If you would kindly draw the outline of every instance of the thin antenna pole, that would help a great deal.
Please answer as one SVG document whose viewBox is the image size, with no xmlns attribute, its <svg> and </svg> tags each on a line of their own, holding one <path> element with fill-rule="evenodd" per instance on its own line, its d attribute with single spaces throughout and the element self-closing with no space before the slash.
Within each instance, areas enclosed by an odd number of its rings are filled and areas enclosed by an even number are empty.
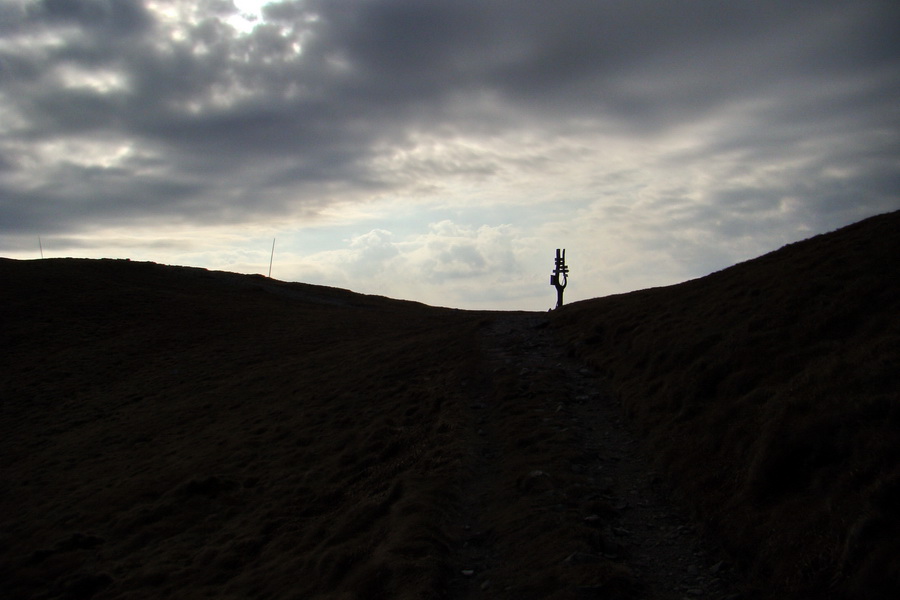
<svg viewBox="0 0 900 600">
<path fill-rule="evenodd" d="M 270 259 L 269 271 L 268 272 L 268 277 L 271 278 L 272 264 L 274 256 L 275 240 L 273 236 L 273 241 Z"/>
<path fill-rule="evenodd" d="M 41 237 L 39 235 L 39 244 L 41 256 L 41 259 L 45 258 L 44 257 L 43 253 Z"/>
</svg>

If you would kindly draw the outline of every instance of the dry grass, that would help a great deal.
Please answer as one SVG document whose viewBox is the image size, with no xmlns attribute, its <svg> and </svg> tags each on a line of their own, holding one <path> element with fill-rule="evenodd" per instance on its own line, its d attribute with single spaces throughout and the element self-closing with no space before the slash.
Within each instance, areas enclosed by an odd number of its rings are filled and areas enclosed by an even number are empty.
<svg viewBox="0 0 900 600">
<path fill-rule="evenodd" d="M 606 373 L 672 482 L 761 581 L 786 594 L 864 598 L 894 598 L 900 588 L 900 328 L 900 213 L 891 213 L 797 244 L 707 277 L 674 286 L 577 303 L 560 312 L 554 322 L 573 350 Z"/>
<path fill-rule="evenodd" d="M 463 509 L 476 493 L 490 543 L 507 558 L 495 571 L 512 584 L 490 589 L 494 597 L 548 596 L 559 591 L 561 554 L 571 551 L 578 532 L 558 525 L 551 513 L 536 514 L 520 478 L 534 468 L 549 469 L 563 486 L 565 467 L 581 454 L 566 428 L 532 429 L 542 402 L 566 391 L 549 377 L 524 390 L 514 374 L 499 375 L 482 354 L 485 325 L 497 315 L 440 309 L 321 287 L 144 263 L 69 260 L 1 261 L 0 403 L 0 588 L 11 598 L 69 598 L 249 597 L 260 598 L 420 598 L 452 595 Z M 900 407 L 897 394 L 900 357 L 900 212 L 801 243 L 697 281 L 574 304 L 552 314 L 551 324 L 563 344 L 604 373 L 673 486 L 760 583 L 777 597 L 894 598 L 900 586 Z M 564 570 L 589 583 L 628 581 L 626 574 L 584 566 Z M 492 464 L 476 454 L 482 427 L 501 457 Z"/>
<path fill-rule="evenodd" d="M 471 378 L 471 329 L 457 313 L 322 288 L 123 261 L 3 261 L 4 311 L 2 377 L 2 538 L 3 588 L 8 597 L 168 597 L 317 597 L 428 597 L 443 585 L 446 551 L 439 528 L 454 505 L 467 440 L 460 432 L 463 383 Z"/>
</svg>

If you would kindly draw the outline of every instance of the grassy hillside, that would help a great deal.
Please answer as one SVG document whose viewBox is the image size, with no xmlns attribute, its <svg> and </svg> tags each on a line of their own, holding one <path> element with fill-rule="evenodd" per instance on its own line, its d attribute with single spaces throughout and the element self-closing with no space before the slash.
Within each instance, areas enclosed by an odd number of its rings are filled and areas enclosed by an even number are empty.
<svg viewBox="0 0 900 600">
<path fill-rule="evenodd" d="M 0 261 L 3 353 L 0 368 L 2 485 L 0 489 L 0 558 L 3 595 L 10 598 L 165 597 L 332 597 L 429 597 L 444 580 L 446 552 L 438 526 L 454 502 L 467 440 L 460 432 L 463 382 L 471 379 L 471 330 L 462 314 L 331 289 L 243 276 L 122 261 Z"/>
<path fill-rule="evenodd" d="M 573 351 L 602 371 L 674 486 L 758 576 L 780 589 L 811 597 L 830 593 L 858 598 L 895 598 L 900 586 L 900 258 L 900 213 L 891 213 L 799 243 L 704 278 L 677 285 L 577 303 L 560 310 L 553 321 Z"/>
<path fill-rule="evenodd" d="M 681 598 L 684 589 L 649 595 L 628 548 L 636 532 L 615 532 L 618 516 L 636 504 L 632 482 L 605 481 L 622 455 L 599 455 L 595 441 L 618 421 L 586 422 L 592 406 L 607 406 L 609 388 L 677 496 L 773 598 L 894 599 L 900 586 L 900 213 L 891 213 L 806 241 L 693 282 L 572 304 L 550 315 L 457 311 L 266 278 L 118 260 L 0 260 L 0 593 L 11 598 L 462 598 Z M 670 541 L 680 535 L 669 520 L 643 528 Z M 643 562 L 664 570 L 693 567 Z M 478 574 L 465 561 L 480 560 Z"/>
</svg>

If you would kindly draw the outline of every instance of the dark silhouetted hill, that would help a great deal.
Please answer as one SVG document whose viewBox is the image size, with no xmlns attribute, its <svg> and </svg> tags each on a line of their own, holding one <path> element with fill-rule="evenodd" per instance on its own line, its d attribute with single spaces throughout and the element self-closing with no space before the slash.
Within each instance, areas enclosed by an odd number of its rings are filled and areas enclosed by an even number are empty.
<svg viewBox="0 0 900 600">
<path fill-rule="evenodd" d="M 198 269 L 116 260 L 59 259 L 27 261 L 0 259 L 0 594 L 13 598 L 455 598 L 447 583 L 459 575 L 460 517 L 476 466 L 500 487 L 481 489 L 480 503 L 531 464 L 510 455 L 494 459 L 474 451 L 482 427 L 496 433 L 496 446 L 565 454 L 571 431 L 530 432 L 541 386 L 518 399 L 515 378 L 498 380 L 484 353 L 486 330 L 504 314 L 448 310 L 336 289 Z M 542 318 L 564 349 L 600 371 L 674 492 L 771 597 L 895 599 L 900 588 L 900 266 L 900 213 L 890 213 L 797 244 L 695 281 L 573 304 Z M 478 593 L 488 598 L 524 597 L 532 580 L 552 590 L 560 571 L 601 583 L 558 591 L 554 599 L 601 588 L 604 581 L 628 582 L 628 570 L 560 564 L 574 529 L 542 527 L 540 544 L 526 525 L 539 495 L 508 505 L 522 515 L 485 511 L 503 521 L 485 528 L 529 561 L 497 568 L 522 586 L 484 585 Z M 642 598 L 632 585 L 621 584 L 619 598 Z M 483 410 L 503 389 L 497 410 Z M 552 505 L 541 523 L 557 518 Z"/>
<path fill-rule="evenodd" d="M 900 590 L 900 264 L 900 213 L 894 212 L 801 242 L 700 279 L 678 285 L 582 302 L 566 307 L 555 320 L 561 335 L 577 354 L 603 371 L 673 485 L 717 531 L 760 579 L 796 594 L 821 597 L 833 592 L 855 598 L 895 598 Z"/>
</svg>

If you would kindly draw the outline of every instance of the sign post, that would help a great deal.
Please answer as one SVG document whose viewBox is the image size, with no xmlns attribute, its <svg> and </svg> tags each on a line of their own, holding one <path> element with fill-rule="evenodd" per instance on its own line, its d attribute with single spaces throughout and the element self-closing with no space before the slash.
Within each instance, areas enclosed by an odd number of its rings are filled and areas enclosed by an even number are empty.
<svg viewBox="0 0 900 600">
<path fill-rule="evenodd" d="M 556 308 L 559 309 L 563 304 L 563 293 L 567 283 L 568 273 L 569 269 L 565 262 L 565 249 L 556 249 L 555 267 L 551 275 L 550 284 L 556 288 L 557 294 L 557 303 Z"/>
</svg>

